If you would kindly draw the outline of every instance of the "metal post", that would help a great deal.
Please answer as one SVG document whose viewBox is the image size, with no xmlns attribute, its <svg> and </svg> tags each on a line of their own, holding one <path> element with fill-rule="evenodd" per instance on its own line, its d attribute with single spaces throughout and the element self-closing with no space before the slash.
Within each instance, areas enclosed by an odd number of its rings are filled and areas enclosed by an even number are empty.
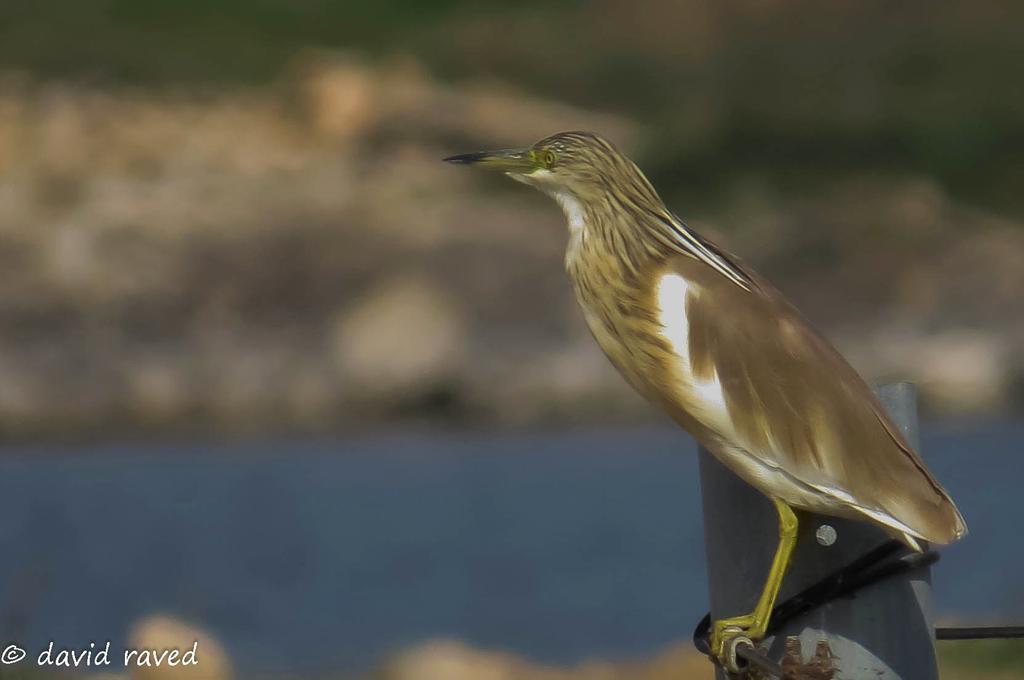
<svg viewBox="0 0 1024 680">
<path fill-rule="evenodd" d="M 767 656 L 784 667 L 787 680 L 831 680 L 869 678 L 876 680 L 936 680 L 938 676 L 930 600 L 930 571 L 926 566 L 873 584 L 851 598 L 834 601 L 789 622 L 774 638 L 766 641 Z M 776 513 L 765 497 L 732 474 L 706 451 L 701 448 L 700 465 L 711 613 L 714 619 L 750 612 L 761 590 L 777 543 Z M 780 596 L 781 601 L 849 563 L 889 538 L 884 532 L 870 524 L 802 513 L 799 541 Z M 876 394 L 913 446 L 918 447 L 918 434 L 915 387 L 907 382 L 878 387 Z M 835 543 L 826 546 L 829 531 L 823 524 L 835 529 Z M 727 677 L 720 669 L 716 677 L 723 680 Z M 818 541 L 819 530 L 825 541 Z"/>
</svg>

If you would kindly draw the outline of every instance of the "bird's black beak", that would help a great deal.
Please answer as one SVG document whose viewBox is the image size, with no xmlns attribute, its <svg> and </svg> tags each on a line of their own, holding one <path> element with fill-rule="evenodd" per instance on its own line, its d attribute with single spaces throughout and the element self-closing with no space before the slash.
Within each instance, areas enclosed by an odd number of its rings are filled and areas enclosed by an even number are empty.
<svg viewBox="0 0 1024 680">
<path fill-rule="evenodd" d="M 444 161 L 457 164 L 470 164 L 499 171 L 520 174 L 532 173 L 538 167 L 535 160 L 533 151 L 529 149 L 508 149 L 503 150 L 478 152 L 456 155 L 445 158 Z"/>
</svg>

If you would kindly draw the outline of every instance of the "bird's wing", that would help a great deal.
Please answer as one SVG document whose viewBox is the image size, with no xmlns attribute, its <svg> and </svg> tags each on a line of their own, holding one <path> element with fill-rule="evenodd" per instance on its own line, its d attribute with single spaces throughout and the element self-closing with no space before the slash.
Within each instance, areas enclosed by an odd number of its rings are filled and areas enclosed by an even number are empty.
<svg viewBox="0 0 1024 680">
<path fill-rule="evenodd" d="M 744 291 L 691 260 L 678 257 L 667 270 L 690 282 L 685 298 L 689 369 L 695 384 L 718 387 L 726 416 L 704 416 L 702 424 L 728 444 L 733 445 L 817 493 L 895 529 L 934 543 L 947 543 L 964 534 L 965 525 L 955 505 L 887 415 L 869 387 L 839 353 L 770 284 L 748 271 L 759 285 L 755 292 Z"/>
</svg>

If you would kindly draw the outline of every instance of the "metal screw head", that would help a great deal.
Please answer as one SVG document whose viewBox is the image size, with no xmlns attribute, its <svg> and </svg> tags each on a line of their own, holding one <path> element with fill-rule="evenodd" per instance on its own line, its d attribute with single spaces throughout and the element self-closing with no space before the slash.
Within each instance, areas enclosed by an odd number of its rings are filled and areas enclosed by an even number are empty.
<svg viewBox="0 0 1024 680">
<path fill-rule="evenodd" d="M 821 524 L 816 531 L 815 535 L 818 543 L 823 546 L 828 547 L 833 545 L 836 541 L 838 536 L 835 528 L 828 524 Z"/>
</svg>

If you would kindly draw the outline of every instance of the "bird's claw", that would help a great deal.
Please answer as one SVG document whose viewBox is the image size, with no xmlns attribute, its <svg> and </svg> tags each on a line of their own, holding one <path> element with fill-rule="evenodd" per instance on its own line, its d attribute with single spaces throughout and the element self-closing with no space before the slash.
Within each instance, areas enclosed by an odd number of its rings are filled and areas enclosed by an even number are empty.
<svg viewBox="0 0 1024 680">
<path fill-rule="evenodd" d="M 754 623 L 752 615 L 717 621 L 713 622 L 710 638 L 710 644 L 711 654 L 715 661 L 730 674 L 737 674 L 743 671 L 744 667 L 737 655 L 738 646 L 745 645 L 754 648 L 754 641 L 751 629 Z"/>
</svg>

